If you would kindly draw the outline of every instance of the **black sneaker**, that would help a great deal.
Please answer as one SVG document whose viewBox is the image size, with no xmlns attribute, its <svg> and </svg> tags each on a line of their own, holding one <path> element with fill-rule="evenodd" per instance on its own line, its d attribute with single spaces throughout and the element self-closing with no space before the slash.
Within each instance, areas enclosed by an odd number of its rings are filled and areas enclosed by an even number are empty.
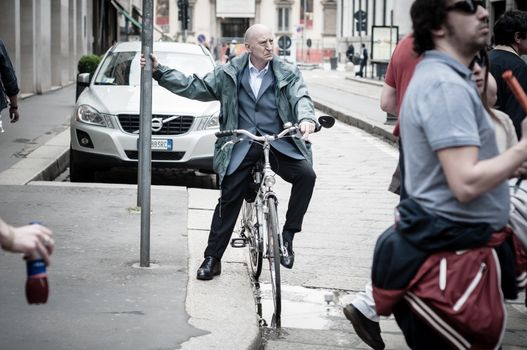
<svg viewBox="0 0 527 350">
<path fill-rule="evenodd" d="M 287 256 L 281 256 L 280 259 L 281 265 L 285 267 L 286 268 L 291 269 L 293 266 L 294 262 L 294 258 L 293 243 L 294 233 L 292 233 L 288 231 L 284 231 L 282 235 L 284 246 L 286 248 L 287 252 Z"/>
<path fill-rule="evenodd" d="M 362 340 L 369 346 L 373 349 L 378 350 L 382 350 L 385 348 L 385 344 L 382 339 L 381 334 L 379 323 L 372 321 L 365 316 L 356 308 L 352 304 L 348 304 L 343 310 L 345 316 L 351 323 L 356 333 L 359 337 Z"/>
</svg>

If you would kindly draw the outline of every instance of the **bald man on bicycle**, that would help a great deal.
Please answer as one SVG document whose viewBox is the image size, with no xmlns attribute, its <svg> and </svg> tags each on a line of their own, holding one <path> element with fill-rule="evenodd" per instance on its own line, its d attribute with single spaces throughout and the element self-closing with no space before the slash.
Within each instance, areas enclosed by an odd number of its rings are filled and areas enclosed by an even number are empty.
<svg viewBox="0 0 527 350">
<path fill-rule="evenodd" d="M 314 106 L 298 68 L 281 60 L 273 54 L 273 36 L 269 28 L 261 24 L 255 24 L 246 31 L 245 38 L 246 53 L 233 59 L 226 64 L 217 67 L 202 78 L 195 76 L 186 76 L 182 73 L 159 64 L 152 55 L 153 76 L 161 85 L 176 94 L 189 98 L 204 101 L 221 100 L 220 130 L 244 129 L 258 135 L 275 134 L 281 131 L 285 123 L 299 124 L 303 138 L 284 138 L 272 143 L 271 165 L 274 171 L 287 182 L 293 184 L 283 232 L 283 242 L 289 254 L 281 259 L 281 264 L 287 268 L 292 268 L 294 262 L 293 241 L 295 233 L 301 231 L 303 219 L 311 199 L 316 178 L 312 165 L 311 145 L 307 141 L 310 134 L 320 127 L 315 118 Z M 251 168 L 262 156 L 262 147 L 256 143 L 244 142 L 225 144 L 229 141 L 222 137 L 216 141 L 214 157 L 214 168 L 220 179 L 221 196 L 215 209 L 204 260 L 197 272 L 197 280 L 210 280 L 221 273 L 221 259 L 227 247 L 251 179 Z"/>
</svg>

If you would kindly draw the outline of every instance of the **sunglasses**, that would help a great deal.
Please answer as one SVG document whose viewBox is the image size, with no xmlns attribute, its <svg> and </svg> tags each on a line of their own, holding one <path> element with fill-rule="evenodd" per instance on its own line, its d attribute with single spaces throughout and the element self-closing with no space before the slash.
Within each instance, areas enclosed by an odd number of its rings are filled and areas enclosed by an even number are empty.
<svg viewBox="0 0 527 350">
<path fill-rule="evenodd" d="M 480 53 L 478 53 L 469 64 L 469 69 L 471 69 L 471 71 L 474 67 L 476 63 L 477 64 L 482 68 L 486 67 L 488 64 L 488 56 Z"/>
<path fill-rule="evenodd" d="M 463 0 L 465 1 L 460 1 L 453 4 L 449 6 L 444 9 L 448 12 L 449 11 L 456 11 L 465 13 L 470 14 L 474 14 L 477 12 L 478 6 L 485 8 L 485 1 L 481 0 Z"/>
</svg>

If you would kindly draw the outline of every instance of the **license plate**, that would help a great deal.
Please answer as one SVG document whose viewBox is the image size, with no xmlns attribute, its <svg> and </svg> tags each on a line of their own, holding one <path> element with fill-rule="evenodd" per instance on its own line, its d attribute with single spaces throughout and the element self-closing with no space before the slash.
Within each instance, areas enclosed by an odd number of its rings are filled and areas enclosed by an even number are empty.
<svg viewBox="0 0 527 350">
<path fill-rule="evenodd" d="M 151 149 L 153 150 L 157 150 L 172 151 L 173 149 L 173 140 L 171 139 L 152 139 L 151 142 Z"/>
</svg>

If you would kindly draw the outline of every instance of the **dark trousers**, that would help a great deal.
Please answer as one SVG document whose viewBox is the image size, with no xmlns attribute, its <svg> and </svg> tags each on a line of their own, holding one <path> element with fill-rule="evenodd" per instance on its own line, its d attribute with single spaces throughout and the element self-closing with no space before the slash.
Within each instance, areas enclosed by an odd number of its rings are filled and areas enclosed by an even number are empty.
<svg viewBox="0 0 527 350">
<path fill-rule="evenodd" d="M 361 59 L 360 63 L 360 67 L 359 72 L 358 72 L 354 75 L 362 77 L 367 76 L 366 66 L 367 64 L 367 60 L 363 59 Z"/>
<path fill-rule="evenodd" d="M 399 149 L 399 159 L 398 163 L 400 170 L 400 201 L 404 200 L 408 198 L 408 194 L 405 187 L 404 183 L 405 177 L 404 156 L 401 139 L 399 137 L 399 143 L 398 141 Z"/>
<path fill-rule="evenodd" d="M 214 212 L 207 247 L 203 256 L 210 256 L 221 259 L 228 245 L 246 193 L 252 180 L 251 171 L 255 163 L 263 157 L 263 150 L 259 144 L 253 143 L 245 158 L 237 169 L 231 174 L 224 177 L 221 186 L 221 195 Z M 306 160 L 299 160 L 288 157 L 271 148 L 270 161 L 273 171 L 286 181 L 292 184 L 291 191 L 284 229 L 295 233 L 301 231 L 303 219 L 308 207 L 313 192 L 316 176 L 311 164 Z"/>
<path fill-rule="evenodd" d="M 452 346 L 433 329 L 414 313 L 412 311 L 409 306 L 405 301 L 401 301 L 395 306 L 393 311 L 397 324 L 403 332 L 407 344 L 411 349 L 442 350 L 452 349 Z"/>
</svg>

